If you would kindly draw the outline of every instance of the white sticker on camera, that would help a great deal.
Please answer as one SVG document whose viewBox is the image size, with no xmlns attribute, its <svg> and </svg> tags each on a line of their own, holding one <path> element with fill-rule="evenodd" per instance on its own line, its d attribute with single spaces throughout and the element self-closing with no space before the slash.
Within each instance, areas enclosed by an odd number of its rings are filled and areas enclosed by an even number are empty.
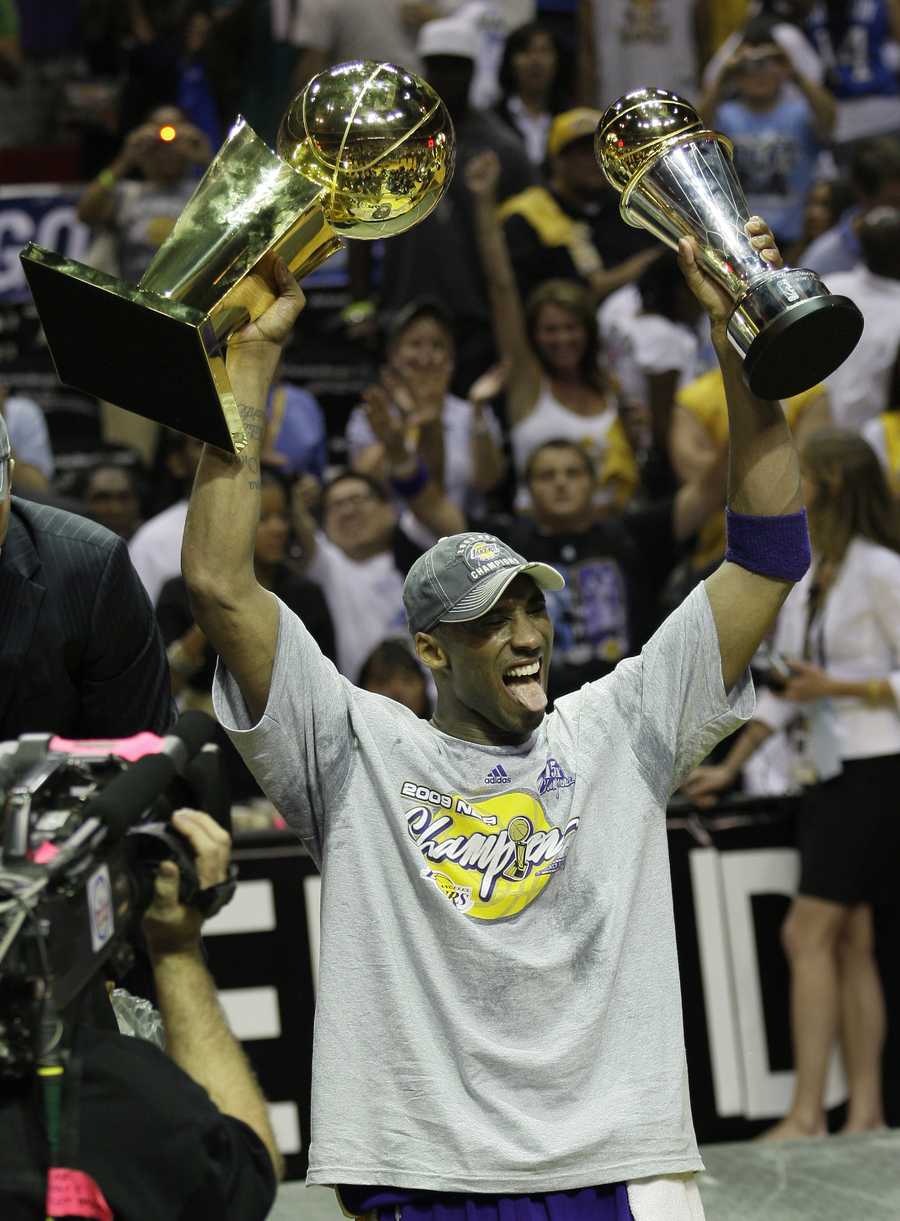
<svg viewBox="0 0 900 1221">
<path fill-rule="evenodd" d="M 90 877 L 87 884 L 87 900 L 91 934 L 92 949 L 96 953 L 112 938 L 114 931 L 114 915 L 111 882 L 108 866 L 104 863 Z"/>
</svg>

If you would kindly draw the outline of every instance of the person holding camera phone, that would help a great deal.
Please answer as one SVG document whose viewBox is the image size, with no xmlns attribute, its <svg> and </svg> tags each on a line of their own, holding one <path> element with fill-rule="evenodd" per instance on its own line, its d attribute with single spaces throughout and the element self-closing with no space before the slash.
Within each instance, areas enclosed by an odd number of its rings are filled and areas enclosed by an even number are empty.
<svg viewBox="0 0 900 1221">
<path fill-rule="evenodd" d="M 696 768 L 681 790 L 701 808 L 711 806 L 734 784 L 744 763 L 777 730 L 793 735 L 799 755 L 796 779 L 805 785 L 797 830 L 801 867 L 799 886 L 782 930 L 791 971 L 791 1003 L 796 1082 L 788 1116 L 767 1134 L 771 1139 L 794 1139 L 825 1133 L 824 1093 L 827 1068 L 835 1036 L 840 1037 L 849 1090 L 849 1108 L 844 1132 L 858 1132 L 882 1127 L 881 1051 L 885 1036 L 885 1007 L 874 951 L 872 903 L 896 900 L 900 828 L 896 807 L 900 775 L 900 520 L 878 458 L 865 440 L 851 431 L 825 428 L 808 439 L 801 453 L 805 501 L 809 510 L 815 564 L 785 602 L 774 636 L 774 658 L 786 658 L 789 671 L 779 693 L 763 692 L 754 715 L 720 764 Z"/>
<path fill-rule="evenodd" d="M 152 902 L 142 918 L 166 1040 L 166 1053 L 147 1041 L 96 1027 L 67 1013 L 69 1054 L 65 1064 L 60 1150 L 55 1162 L 66 1170 L 52 1175 L 48 1194 L 48 1139 L 34 1077 L 0 1081 L 0 1213 L 6 1221 L 38 1221 L 46 1216 L 69 1215 L 68 1205 L 76 1193 L 91 1209 L 77 1213 L 101 1221 L 170 1221 L 215 1218 L 225 1221 L 261 1221 L 269 1212 L 283 1167 L 268 1117 L 267 1106 L 243 1052 L 225 1021 L 201 948 L 202 913 L 179 901 L 179 869 L 168 859 L 158 867 Z M 172 816 L 173 827 L 189 842 L 201 888 L 216 887 L 227 879 L 231 845 L 229 835 L 205 812 L 181 809 Z"/>
<path fill-rule="evenodd" d="M 838 109 L 827 88 L 800 73 L 773 34 L 772 23 L 761 17 L 749 25 L 742 40 L 702 98 L 699 109 L 713 127 L 733 141 L 735 163 L 751 211 L 765 215 L 783 248 L 799 243 L 803 235 L 805 201 L 814 182 L 820 150 L 828 144 Z"/>
<path fill-rule="evenodd" d="M 112 237 L 115 251 L 115 265 L 101 268 L 131 283 L 137 283 L 159 247 L 167 236 L 197 184 L 197 170 L 207 166 L 211 158 L 209 140 L 177 107 L 163 106 L 152 111 L 145 122 L 128 134 L 118 155 L 86 188 L 78 204 L 78 219 L 96 229 L 105 231 Z"/>
<path fill-rule="evenodd" d="M 84 260 L 87 265 L 132 284 L 137 284 L 178 218 L 196 188 L 200 172 L 208 166 L 212 154 L 208 138 L 175 106 L 160 106 L 150 112 L 145 121 L 126 136 L 119 154 L 85 189 L 78 203 L 77 218 L 92 228 L 92 242 Z M 155 452 L 159 426 L 111 404 L 101 403 L 104 440 L 117 441 L 136 448 L 149 465 Z"/>
</svg>

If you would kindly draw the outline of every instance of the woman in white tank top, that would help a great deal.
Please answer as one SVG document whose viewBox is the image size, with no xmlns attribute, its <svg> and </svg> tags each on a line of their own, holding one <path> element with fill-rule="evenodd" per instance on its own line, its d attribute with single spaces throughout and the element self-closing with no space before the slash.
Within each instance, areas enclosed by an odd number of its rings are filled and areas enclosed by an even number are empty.
<svg viewBox="0 0 900 1221">
<path fill-rule="evenodd" d="M 516 472 L 521 479 L 529 456 L 539 444 L 552 439 L 574 440 L 590 454 L 598 474 L 602 499 L 622 506 L 634 493 L 639 478 L 636 459 L 618 415 L 618 400 L 606 384 L 598 360 L 599 340 L 594 303 L 588 291 L 578 281 L 549 280 L 540 285 L 523 306 L 501 224 L 496 216 L 496 191 L 500 166 L 494 153 L 485 152 L 472 159 L 465 168 L 467 184 L 474 197 L 478 240 L 490 296 L 496 340 L 507 369 L 506 384 L 507 417 Z"/>
</svg>

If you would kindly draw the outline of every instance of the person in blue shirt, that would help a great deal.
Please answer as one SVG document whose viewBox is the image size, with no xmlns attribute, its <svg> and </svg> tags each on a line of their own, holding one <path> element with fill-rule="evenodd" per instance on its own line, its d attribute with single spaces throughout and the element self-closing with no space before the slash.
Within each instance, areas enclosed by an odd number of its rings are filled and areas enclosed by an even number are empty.
<svg viewBox="0 0 900 1221">
<path fill-rule="evenodd" d="M 714 127 L 733 140 L 735 163 L 752 213 L 765 215 L 783 247 L 802 239 L 806 198 L 814 180 L 818 153 L 831 134 L 836 115 L 836 103 L 824 88 L 799 74 L 786 54 L 773 37 L 770 22 L 760 19 L 749 26 L 738 49 L 725 64 L 700 105 Z M 797 88 L 787 88 L 791 80 Z"/>
<path fill-rule="evenodd" d="M 838 145 L 874 135 L 900 130 L 900 88 L 895 65 L 891 59 L 888 44 L 900 40 L 900 9 L 894 0 L 831 0 L 814 4 L 805 19 L 804 30 L 820 56 L 826 71 L 825 83 L 838 101 L 838 116 L 834 139 Z"/>
<path fill-rule="evenodd" d="M 862 221 L 869 211 L 882 207 L 900 207 L 900 138 L 888 136 L 882 136 L 860 143 L 855 152 L 851 164 L 850 179 L 856 202 L 844 211 L 833 226 L 813 240 L 803 253 L 802 264 L 823 276 L 854 269 L 862 258 L 858 232 Z"/>
</svg>

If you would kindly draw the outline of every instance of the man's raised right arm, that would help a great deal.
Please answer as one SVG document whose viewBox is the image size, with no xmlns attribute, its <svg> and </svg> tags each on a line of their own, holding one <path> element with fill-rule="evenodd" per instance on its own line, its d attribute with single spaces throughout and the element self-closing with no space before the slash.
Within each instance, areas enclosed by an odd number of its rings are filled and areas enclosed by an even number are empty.
<svg viewBox="0 0 900 1221">
<path fill-rule="evenodd" d="M 256 722 L 266 709 L 278 632 L 278 605 L 273 595 L 259 584 L 254 573 L 253 557 L 260 498 L 260 450 L 265 426 L 268 389 L 284 344 L 304 303 L 303 294 L 285 265 L 280 261 L 275 266 L 276 299 L 256 321 L 236 332 L 229 341 L 226 364 L 248 441 L 239 457 L 206 445 L 195 477 L 182 547 L 182 568 L 196 621 L 238 683 L 251 718 Z"/>
</svg>

